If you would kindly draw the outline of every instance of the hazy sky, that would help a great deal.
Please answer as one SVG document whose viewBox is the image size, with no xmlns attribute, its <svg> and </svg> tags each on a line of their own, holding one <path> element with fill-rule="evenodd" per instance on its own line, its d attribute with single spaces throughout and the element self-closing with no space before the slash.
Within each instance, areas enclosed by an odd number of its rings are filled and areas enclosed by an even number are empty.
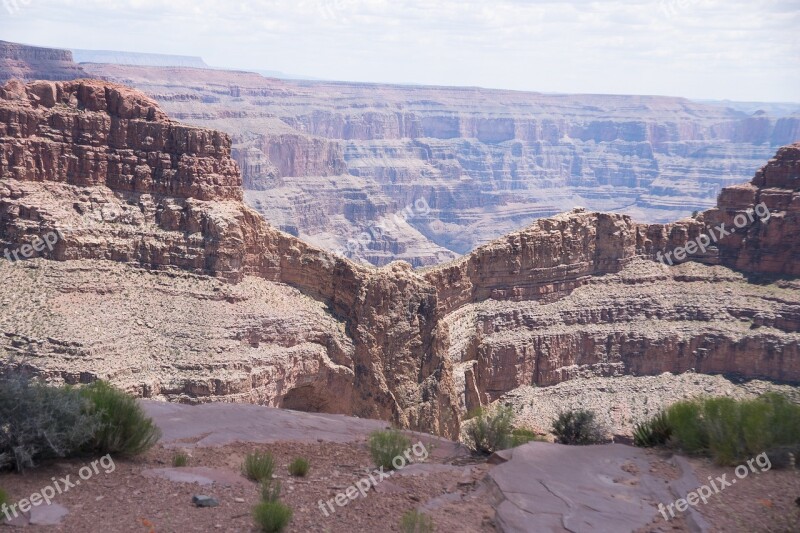
<svg viewBox="0 0 800 533">
<path fill-rule="evenodd" d="M 800 102 L 800 0 L 610 0 L 606 1 L 446 0 L 266 0 L 246 1 L 172 0 L 0 0 L 0 40 L 67 48 L 105 49 L 203 56 L 210 65 L 250 69 L 276 70 L 326 79 L 478 86 L 552 92 L 678 95 L 696 98 Z"/>
</svg>

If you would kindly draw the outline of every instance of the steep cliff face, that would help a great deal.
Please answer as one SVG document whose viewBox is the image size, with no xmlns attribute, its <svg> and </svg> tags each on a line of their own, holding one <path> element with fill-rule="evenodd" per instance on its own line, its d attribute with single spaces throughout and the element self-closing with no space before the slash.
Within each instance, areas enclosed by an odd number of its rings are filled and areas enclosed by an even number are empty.
<svg viewBox="0 0 800 533">
<path fill-rule="evenodd" d="M 28 81 L 43 79 L 48 80 L 70 80 L 88 76 L 73 60 L 72 53 L 67 50 L 37 47 L 0 41 L 0 83 L 4 83 L 13 78 Z"/>
<path fill-rule="evenodd" d="M 141 394 L 183 401 L 254 401 L 300 409 L 333 411 L 394 420 L 397 424 L 453 435 L 463 408 L 480 405 L 520 385 L 549 385 L 580 375 L 648 374 L 691 369 L 799 381 L 800 284 L 786 280 L 752 284 L 730 265 L 749 274 L 797 275 L 790 259 L 798 252 L 794 224 L 800 144 L 787 147 L 747 186 L 725 190 L 718 209 L 674 224 L 636 224 L 628 216 L 574 210 L 499 239 L 452 263 L 418 272 L 400 261 L 379 269 L 361 266 L 275 229 L 242 202 L 241 181 L 227 135 L 171 122 L 151 99 L 136 91 L 103 81 L 8 83 L 0 92 L 0 244 L 9 251 L 56 260 L 2 261 L 4 288 L 0 300 L 15 310 L 0 321 L 2 349 L 52 379 L 73 382 L 107 377 Z M 682 265 L 666 268 L 651 259 L 701 238 L 722 217 L 734 216 L 760 199 L 770 204 L 771 228 L 754 219 L 742 227 L 743 241 L 723 241 Z M 100 334 L 104 312 L 117 334 Z M 52 233 L 58 237 L 46 247 L 41 240 Z"/>
<path fill-rule="evenodd" d="M 624 215 L 590 213 L 580 210 L 535 222 L 532 226 L 481 247 L 461 260 L 426 271 L 423 275 L 438 289 L 442 336 L 452 362 L 463 411 L 498 399 L 503 394 L 523 385 L 551 385 L 580 376 L 637 375 L 690 370 L 792 381 L 800 380 L 800 297 L 797 282 L 748 283 L 743 275 L 715 265 L 723 265 L 752 275 L 798 276 L 797 207 L 800 188 L 799 144 L 783 147 L 749 184 L 723 189 L 717 208 L 673 224 L 637 224 Z M 684 265 L 674 259 L 674 251 L 698 246 L 705 241 L 708 247 L 684 258 Z M 720 238 L 720 224 L 724 224 L 730 236 Z M 663 257 L 666 263 L 652 262 Z"/>
<path fill-rule="evenodd" d="M 200 274 L 212 274 L 240 284 L 248 275 L 298 288 L 305 296 L 325 303 L 332 317 L 341 317 L 348 339 L 330 328 L 330 316 L 321 337 L 339 341 L 315 341 L 327 351 L 320 364 L 336 376 L 287 380 L 295 386 L 276 387 L 260 378 L 265 363 L 258 364 L 251 381 L 201 384 L 188 379 L 185 390 L 164 387 L 152 390 L 153 381 L 129 386 L 149 394 L 222 400 L 246 398 L 298 408 L 331 410 L 394 420 L 403 425 L 450 433 L 457 427 L 448 362 L 431 348 L 437 323 L 435 290 L 404 265 L 392 265 L 382 270 L 368 269 L 309 246 L 268 226 L 261 217 L 241 202 L 241 179 L 230 155 L 230 140 L 222 133 L 171 123 L 151 100 L 124 87 L 98 82 L 83 81 L 62 83 L 40 82 L 26 86 L 11 82 L 0 93 L 0 242 L 9 250 L 18 250 L 57 230 L 61 233 L 54 247 L 39 247 L 34 254 L 58 260 L 108 260 L 160 270 L 176 268 Z M 43 357 L 51 343 L 30 336 L 10 352 Z M 285 342 L 285 335 L 265 334 L 264 324 L 243 335 L 242 343 Z M 292 374 L 292 357 L 282 366 L 269 354 L 262 355 L 277 374 Z M 108 375 L 116 375 L 124 361 L 116 361 Z M 60 369 L 64 376 L 73 375 L 64 366 Z M 44 354 L 34 350 L 43 344 Z"/>
<path fill-rule="evenodd" d="M 705 213 L 704 219 L 709 226 L 717 226 L 724 224 L 731 233 L 719 241 L 721 264 L 749 272 L 800 276 L 800 233 L 797 229 L 800 223 L 800 143 L 780 148 L 775 158 L 771 160 L 758 172 L 750 183 L 724 189 L 719 199 L 718 207 Z M 771 214 L 769 218 L 753 215 L 753 206 L 759 204 L 766 206 Z M 739 226 L 743 221 L 747 221 L 743 228 Z"/>
</svg>

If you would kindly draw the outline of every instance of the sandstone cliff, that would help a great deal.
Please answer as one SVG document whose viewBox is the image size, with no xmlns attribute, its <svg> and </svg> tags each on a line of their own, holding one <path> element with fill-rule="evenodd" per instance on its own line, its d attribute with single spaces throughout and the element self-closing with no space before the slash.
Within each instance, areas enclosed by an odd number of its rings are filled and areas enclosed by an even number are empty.
<svg viewBox="0 0 800 533">
<path fill-rule="evenodd" d="M 799 251 L 793 231 L 798 184 L 797 145 L 782 149 L 749 186 L 726 189 L 716 210 L 672 224 L 637 224 L 624 215 L 575 211 L 547 219 L 486 245 L 453 263 L 416 272 L 400 261 L 379 269 L 357 265 L 274 229 L 242 202 L 241 181 L 226 134 L 172 123 L 151 98 L 111 82 L 10 83 L 0 90 L 0 246 L 15 250 L 56 229 L 61 233 L 53 249 L 39 247 L 37 254 L 52 261 L 3 262 L 4 292 L 2 349 L 52 379 L 74 382 L 108 376 L 140 394 L 184 401 L 246 401 L 391 419 L 402 425 L 453 435 L 463 409 L 485 403 L 521 385 L 551 385 L 578 375 L 650 374 L 691 369 L 799 382 L 800 288 L 795 281 L 766 281 L 756 286 L 731 266 L 749 275 L 796 274 L 791 258 Z M 721 218 L 733 216 L 759 199 L 770 202 L 772 220 L 767 226 L 755 220 L 742 229 L 743 240 L 723 241 L 689 264 L 668 268 L 651 259 L 699 237 Z M 133 323 L 124 334 L 101 334 L 105 321 L 116 332 Z"/>
<path fill-rule="evenodd" d="M 341 320 L 352 345 L 350 353 L 342 347 L 341 335 L 327 325 L 322 338 L 340 338 L 337 342 L 325 341 L 325 361 L 346 368 L 347 385 L 332 383 L 328 378 L 297 380 L 297 385 L 286 390 L 255 376 L 247 380 L 198 383 L 190 379 L 182 391 L 165 384 L 177 379 L 161 377 L 162 389 L 140 384 L 134 388 L 150 395 L 182 396 L 209 399 L 255 398 L 274 404 L 394 419 L 402 425 L 452 433 L 457 424 L 447 363 L 432 346 L 437 323 L 435 291 L 405 266 L 397 264 L 382 270 L 368 269 L 309 246 L 268 226 L 261 217 L 241 203 L 241 179 L 230 155 L 230 140 L 222 133 L 171 123 L 153 101 L 125 87 L 97 82 L 81 81 L 62 83 L 39 82 L 24 86 L 13 81 L 0 91 L 0 245 L 15 250 L 58 228 L 62 235 L 53 249 L 41 248 L 41 255 L 58 260 L 108 260 L 160 270 L 172 268 L 219 276 L 237 283 L 250 276 L 295 287 L 305 295 L 325 303 L 329 320 Z M 82 342 L 59 340 L 71 334 L 66 330 L 45 339 L 27 335 L 22 343 L 15 342 L 16 332 L 6 332 L 7 349 L 12 353 L 39 358 L 50 355 L 61 346 L 76 343 L 74 351 L 81 352 Z M 286 344 L 286 335 L 264 334 L 264 324 L 242 336 L 241 342 Z M 117 361 L 107 373 L 115 377 L 124 361 Z M 75 377 L 62 360 L 61 373 Z M 273 353 L 259 354 L 274 366 Z M 263 360 L 253 372 L 263 375 Z M 202 364 L 213 367 L 215 355 Z M 278 373 L 292 373 L 291 367 L 282 367 Z"/>
</svg>

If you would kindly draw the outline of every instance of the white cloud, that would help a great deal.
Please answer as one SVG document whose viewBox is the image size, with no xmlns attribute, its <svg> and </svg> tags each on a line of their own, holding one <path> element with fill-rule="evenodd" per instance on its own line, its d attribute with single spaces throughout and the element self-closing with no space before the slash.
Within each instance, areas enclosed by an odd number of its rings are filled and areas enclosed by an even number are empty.
<svg viewBox="0 0 800 533">
<path fill-rule="evenodd" d="M 800 20 L 798 0 L 610 0 L 606 1 L 444 0 L 269 0 L 243 1 L 179 0 L 29 0 L 11 17 L 0 9 L 0 39 L 54 46 L 202 55 L 212 65 L 276 70 L 334 79 L 485 86 L 544 91 L 667 94 L 707 98 L 800 101 L 800 41 L 796 35 Z"/>
</svg>

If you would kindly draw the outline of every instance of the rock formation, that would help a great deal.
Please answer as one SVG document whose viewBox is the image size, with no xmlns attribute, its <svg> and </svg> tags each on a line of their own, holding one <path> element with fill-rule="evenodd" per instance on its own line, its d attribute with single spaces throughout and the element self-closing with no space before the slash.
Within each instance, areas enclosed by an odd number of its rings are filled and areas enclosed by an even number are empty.
<svg viewBox="0 0 800 533">
<path fill-rule="evenodd" d="M 430 205 L 430 212 L 351 251 L 348 256 L 380 266 L 400 258 L 417 267 L 442 263 L 535 221 L 580 206 L 593 210 L 623 212 L 640 221 L 667 222 L 713 207 L 721 188 L 749 180 L 779 146 L 800 141 L 800 116 L 788 109 L 785 115 L 770 115 L 762 111 L 743 112 L 726 107 L 666 97 L 579 95 L 553 95 L 477 89 L 275 80 L 248 73 L 103 65 L 84 65 L 91 74 L 139 88 L 157 100 L 172 118 L 228 132 L 234 141 L 233 155 L 242 169 L 249 204 L 278 225 L 327 250 L 347 249 L 348 242 L 422 198 Z"/>
<path fill-rule="evenodd" d="M 66 50 L 36 47 L 2 41 L 0 41 L 0 85 L 13 78 L 30 81 L 42 79 L 58 81 L 63 80 L 70 80 L 88 76 L 78 65 L 74 63 L 72 53 Z"/>
<path fill-rule="evenodd" d="M 800 382 L 800 286 L 784 279 L 755 285 L 731 266 L 749 275 L 796 274 L 790 258 L 798 252 L 792 228 L 798 185 L 797 144 L 786 148 L 747 186 L 723 191 L 718 209 L 672 224 L 638 224 L 625 215 L 574 210 L 503 237 L 454 262 L 418 271 L 399 261 L 378 269 L 355 264 L 271 227 L 242 201 L 241 181 L 226 134 L 175 123 L 146 95 L 109 82 L 10 83 L 0 90 L 0 245 L 8 250 L 26 250 L 49 260 L 2 262 L 4 308 L 14 310 L 1 321 L 3 350 L 51 379 L 72 382 L 107 377 L 142 395 L 184 401 L 242 401 L 390 419 L 404 426 L 454 435 L 462 410 L 487 402 L 521 385 L 551 385 L 578 375 L 649 374 L 690 370 Z M 741 241 L 723 241 L 681 266 L 664 267 L 652 259 L 699 238 L 723 217 L 731 217 L 760 198 L 770 205 L 773 226 L 748 221 Z M 36 241 L 57 230 L 59 237 L 52 248 Z"/>
</svg>

